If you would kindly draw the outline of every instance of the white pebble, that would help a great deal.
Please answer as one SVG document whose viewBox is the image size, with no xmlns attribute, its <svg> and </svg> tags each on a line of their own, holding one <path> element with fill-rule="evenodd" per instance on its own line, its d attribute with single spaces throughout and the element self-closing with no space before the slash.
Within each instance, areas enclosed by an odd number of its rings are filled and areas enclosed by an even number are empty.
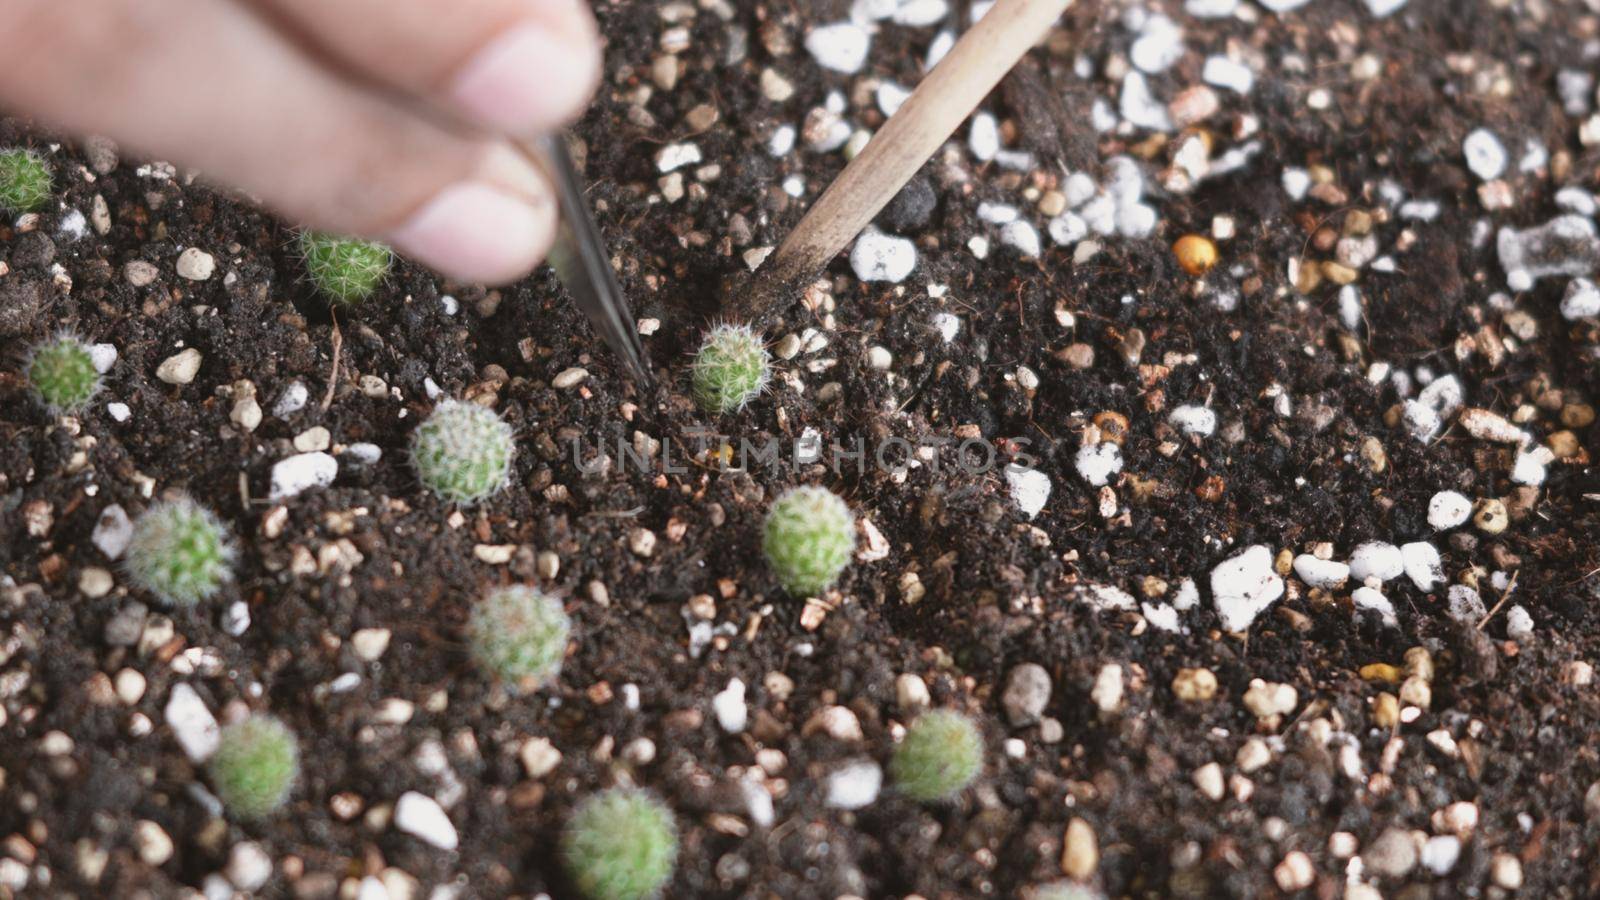
<svg viewBox="0 0 1600 900">
<path fill-rule="evenodd" d="M 1447 612 L 1451 618 L 1463 623 L 1476 625 L 1488 611 L 1477 590 L 1465 585 L 1452 585 L 1447 592 Z"/>
<path fill-rule="evenodd" d="M 269 499 L 278 500 L 295 496 L 308 489 L 326 487 L 332 484 L 338 473 L 338 464 L 334 457 L 324 452 L 318 451 L 291 456 L 275 464 L 272 469 Z"/>
<path fill-rule="evenodd" d="M 805 46 L 808 51 L 824 68 L 843 73 L 854 73 L 860 70 L 866 62 L 871 42 L 871 36 L 864 28 L 852 22 L 841 22 L 816 27 L 807 35 Z"/>
<path fill-rule="evenodd" d="M 913 27 L 926 27 L 938 24 L 945 19 L 949 11 L 947 0 L 902 0 L 891 18 L 895 24 Z"/>
<path fill-rule="evenodd" d="M 1424 867 L 1437 876 L 1444 876 L 1453 870 L 1459 859 L 1461 850 L 1461 840 L 1454 835 L 1436 835 L 1430 837 L 1423 846 L 1421 854 L 1421 861 Z"/>
<path fill-rule="evenodd" d="M 430 797 L 414 791 L 408 791 L 399 798 L 394 811 L 394 824 L 399 830 L 412 835 L 435 847 L 446 850 L 453 850 L 457 848 L 459 841 L 457 832 L 451 821 L 437 801 Z"/>
<path fill-rule="evenodd" d="M 775 129 L 768 139 L 767 146 L 768 153 L 774 157 L 783 157 L 792 151 L 795 145 L 797 137 L 797 131 L 794 126 L 785 124 Z"/>
<path fill-rule="evenodd" d="M 1254 83 L 1254 72 L 1246 65 L 1223 55 L 1214 55 L 1207 58 L 1202 69 L 1202 79 L 1209 84 L 1231 90 L 1242 95 L 1247 95 L 1252 91 Z"/>
<path fill-rule="evenodd" d="M 221 619 L 221 626 L 225 632 L 231 636 L 238 637 L 247 631 L 251 623 L 251 619 L 248 604 L 242 600 L 238 600 L 231 603 L 224 612 Z"/>
<path fill-rule="evenodd" d="M 168 384 L 180 385 L 192 383 L 202 363 L 202 355 L 197 349 L 187 348 L 163 361 L 156 370 L 156 378 Z"/>
<path fill-rule="evenodd" d="M 1168 421 L 1186 434 L 1209 438 L 1215 431 L 1217 422 L 1216 412 L 1206 407 L 1194 405 L 1186 405 L 1175 408 L 1168 416 Z"/>
<path fill-rule="evenodd" d="M 1168 17 L 1161 15 L 1152 15 L 1147 19 L 1144 27 L 1130 48 L 1129 59 L 1139 69 L 1150 74 L 1158 74 L 1169 68 L 1181 58 L 1184 52 L 1182 29 Z"/>
<path fill-rule="evenodd" d="M 893 116 L 911 95 L 910 90 L 894 82 L 883 82 L 878 87 L 875 95 L 878 106 L 885 116 Z"/>
<path fill-rule="evenodd" d="M 1518 604 L 1508 608 L 1506 615 L 1506 634 L 1514 640 L 1524 640 L 1532 636 L 1534 629 L 1534 621 L 1531 615 L 1522 605 Z"/>
<path fill-rule="evenodd" d="M 936 331 L 940 334 L 942 341 L 946 344 L 951 343 L 960 331 L 962 324 L 961 318 L 949 312 L 938 312 L 932 318 L 932 323 Z"/>
<path fill-rule="evenodd" d="M 746 726 L 748 718 L 748 709 L 745 698 L 746 690 L 744 682 L 738 678 L 732 678 L 726 688 L 714 696 L 712 702 L 713 709 L 719 724 L 725 732 L 732 734 L 743 731 Z"/>
<path fill-rule="evenodd" d="M 994 159 L 999 152 L 1001 144 L 998 123 L 994 116 L 986 112 L 979 112 L 972 117 L 968 138 L 970 150 L 974 158 L 981 162 L 987 162 Z"/>
<path fill-rule="evenodd" d="M 1289 167 L 1284 169 L 1280 178 L 1281 185 L 1290 198 L 1297 201 L 1303 199 L 1310 187 L 1311 179 L 1308 170 L 1296 167 Z"/>
<path fill-rule="evenodd" d="M 86 236 L 88 232 L 88 221 L 84 214 L 76 209 L 69 209 L 61 218 L 57 226 L 57 236 L 65 242 L 74 242 Z"/>
<path fill-rule="evenodd" d="M 1079 450 L 1075 457 L 1075 467 L 1079 475 L 1090 485 L 1097 487 L 1106 485 L 1112 476 L 1121 471 L 1123 462 L 1120 446 L 1113 442 L 1106 441 L 1096 444 L 1086 445 Z"/>
<path fill-rule="evenodd" d="M 1431 543 L 1420 541 L 1401 544 L 1400 551 L 1403 559 L 1405 574 L 1418 589 L 1425 592 L 1431 591 L 1446 581 L 1441 557 L 1437 549 Z"/>
<path fill-rule="evenodd" d="M 309 398 L 309 391 L 303 382 L 296 380 L 286 386 L 273 407 L 273 415 L 281 419 L 286 418 L 304 408 Z"/>
<path fill-rule="evenodd" d="M 252 841 L 241 841 L 231 848 L 224 873 L 230 882 L 238 889 L 244 891 L 256 891 L 266 884 L 272 873 L 273 866 L 272 859 L 260 845 Z"/>
<path fill-rule="evenodd" d="M 825 805 L 831 808 L 850 810 L 862 809 L 874 802 L 881 791 L 883 775 L 880 765 L 870 760 L 854 760 L 847 763 L 827 776 L 825 788 Z"/>
<path fill-rule="evenodd" d="M 1280 14 L 1298 9 L 1308 4 L 1311 0 L 1258 0 L 1260 5 L 1272 12 Z"/>
<path fill-rule="evenodd" d="M 1348 581 L 1350 573 L 1350 565 L 1334 560 L 1324 560 L 1309 554 L 1301 554 L 1294 559 L 1293 568 L 1296 574 L 1304 583 L 1313 588 L 1332 589 L 1341 587 Z"/>
<path fill-rule="evenodd" d="M 1560 311 L 1564 318 L 1571 320 L 1600 316 L 1600 288 L 1587 278 L 1577 278 L 1569 283 L 1560 305 Z"/>
<path fill-rule="evenodd" d="M 1473 505 L 1470 499 L 1456 491 L 1442 491 L 1435 494 L 1430 500 L 1428 510 L 1428 522 L 1435 531 L 1444 531 L 1455 528 L 1467 521 L 1471 514 Z"/>
<path fill-rule="evenodd" d="M 1024 257 L 1035 258 L 1039 256 L 1042 250 L 1040 234 L 1030 222 L 1019 220 L 1006 224 L 1002 229 L 1000 237 L 1001 243 L 1015 249 Z"/>
<path fill-rule="evenodd" d="M 216 719 L 194 689 L 186 683 L 180 682 L 172 688 L 164 713 L 164 718 L 188 758 L 193 762 L 204 762 L 216 752 L 220 739 L 220 730 Z"/>
<path fill-rule="evenodd" d="M 1499 177 L 1504 173 L 1508 159 L 1507 151 L 1499 139 L 1487 129 L 1480 128 L 1469 133 L 1463 142 L 1463 150 L 1468 168 L 1482 180 L 1489 181 Z"/>
<path fill-rule="evenodd" d="M 683 166 L 697 164 L 702 161 L 702 153 L 699 147 L 693 143 L 666 144 L 656 153 L 656 162 L 658 170 L 663 173 L 670 172 Z"/>
<path fill-rule="evenodd" d="M 1239 6 L 1241 0 L 1186 0 L 1184 7 L 1185 12 L 1191 16 L 1198 18 L 1224 18 L 1233 17 Z"/>
<path fill-rule="evenodd" d="M 1012 499 L 1028 518 L 1034 518 L 1043 508 L 1052 490 L 1052 482 L 1046 474 L 1036 469 L 1030 469 L 1017 466 L 1008 466 L 1005 470 L 1005 476 L 1009 486 Z"/>
<path fill-rule="evenodd" d="M 1082 217 L 1072 212 L 1066 212 L 1050 220 L 1048 224 L 1048 231 L 1053 241 L 1058 245 L 1064 246 L 1076 243 L 1088 235 L 1088 226 Z"/>
<path fill-rule="evenodd" d="M 179 276 L 192 281 L 205 281 L 213 275 L 216 267 L 215 259 L 212 255 L 194 247 L 190 247 L 180 253 L 176 263 L 176 271 Z"/>
<path fill-rule="evenodd" d="M 131 409 L 125 403 L 119 402 L 111 402 L 106 405 L 107 412 L 116 422 L 126 422 L 131 416 Z"/>
<path fill-rule="evenodd" d="M 112 504 L 101 511 L 91 538 L 96 547 L 109 559 L 114 560 L 121 557 L 130 543 L 133 531 L 132 524 L 124 509 L 118 504 Z"/>
<path fill-rule="evenodd" d="M 1547 465 L 1554 460 L 1554 453 L 1549 447 L 1538 445 L 1527 451 L 1517 451 L 1510 479 L 1517 484 L 1532 486 L 1542 485 L 1547 477 Z"/>
<path fill-rule="evenodd" d="M 117 347 L 109 343 L 98 343 L 89 346 L 88 351 L 93 367 L 99 374 L 105 374 L 113 367 L 118 357 Z"/>
<path fill-rule="evenodd" d="M 1119 108 L 1122 118 L 1135 127 L 1155 131 L 1170 131 L 1173 127 L 1166 104 L 1155 98 L 1143 73 L 1135 69 L 1128 72 L 1122 82 L 1119 103 Z"/>
<path fill-rule="evenodd" d="M 883 281 L 897 283 L 905 280 L 915 268 L 917 258 L 915 246 L 910 240 L 886 234 L 870 226 L 857 240 L 851 252 L 851 265 L 858 279 L 865 282 Z"/>
<path fill-rule="evenodd" d="M 1394 608 L 1390 600 L 1379 590 L 1369 587 L 1361 587 L 1352 592 L 1352 600 L 1357 609 L 1367 609 L 1379 613 L 1385 625 L 1395 626 L 1397 622 Z"/>
<path fill-rule="evenodd" d="M 1350 558 L 1350 576 L 1360 583 L 1369 578 L 1376 578 L 1382 581 L 1392 580 L 1405 572 L 1404 561 L 1400 548 L 1392 544 L 1379 541 L 1368 541 L 1357 546 L 1353 551 Z"/>
<path fill-rule="evenodd" d="M 1211 573 L 1211 585 L 1214 602 L 1224 629 L 1230 632 L 1245 632 L 1258 615 L 1284 594 L 1285 582 L 1274 570 L 1272 551 L 1266 545 L 1254 545 L 1215 566 Z"/>
</svg>

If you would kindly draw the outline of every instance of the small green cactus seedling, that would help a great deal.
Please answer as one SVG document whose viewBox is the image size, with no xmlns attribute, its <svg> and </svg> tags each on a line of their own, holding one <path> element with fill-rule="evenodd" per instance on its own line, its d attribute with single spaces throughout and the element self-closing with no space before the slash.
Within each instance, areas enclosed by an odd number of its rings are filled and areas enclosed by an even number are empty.
<svg viewBox="0 0 1600 900">
<path fill-rule="evenodd" d="M 651 793 L 639 789 L 614 788 L 590 797 L 580 805 L 566 825 L 562 838 L 562 851 L 570 877 L 583 895 L 593 900 L 646 900 L 657 896 L 672 874 L 679 845 L 673 812 Z"/>
<path fill-rule="evenodd" d="M 413 461 L 421 481 L 426 487 L 446 500 L 461 503 L 476 503 L 500 491 L 507 482 L 514 453 L 513 430 L 495 411 L 473 403 L 447 400 L 438 405 L 431 414 L 415 431 L 412 442 Z"/>
<path fill-rule="evenodd" d="M 708 413 L 725 414 L 742 409 L 765 388 L 770 378 L 769 354 L 757 333 L 745 325 L 720 324 L 714 327 L 706 337 L 691 366 L 693 393 L 698 404 Z"/>
<path fill-rule="evenodd" d="M 63 334 L 44 341 L 33 349 L 26 368 L 29 380 L 38 395 L 50 409 L 60 412 L 70 412 L 83 408 L 100 388 L 101 377 L 95 366 L 88 346 L 75 336 Z"/>
<path fill-rule="evenodd" d="M 848 564 L 855 547 L 855 519 L 844 500 L 826 488 L 803 486 L 786 491 L 773 504 L 764 524 L 763 549 L 770 565 L 784 589 L 795 596 L 815 596 L 830 586 Z"/>
<path fill-rule="evenodd" d="M 571 627 L 570 620 L 559 601 L 532 588 L 518 584 L 493 590 L 476 605 L 468 626 L 473 654 L 479 664 L 499 678 L 524 690 L 535 690 L 552 680 L 560 671 Z"/>
<path fill-rule="evenodd" d="M 963 714 L 948 710 L 932 710 L 919 717 L 910 727 L 891 759 L 890 770 L 901 791 L 916 800 L 926 802 L 950 800 L 975 780 L 983 765 L 983 739 L 973 721 Z"/>
<path fill-rule="evenodd" d="M 221 731 L 218 748 L 209 765 L 213 789 L 230 814 L 241 819 L 259 819 L 283 806 L 299 774 L 299 750 L 295 735 L 278 719 L 265 715 L 256 715 L 226 727 Z"/>
<path fill-rule="evenodd" d="M 235 551 L 222 524 L 210 511 L 185 496 L 151 505 L 134 523 L 133 534 L 127 550 L 127 569 L 133 583 L 171 604 L 191 605 L 212 596 L 233 576 L 232 567 Z"/>
<path fill-rule="evenodd" d="M 305 231 L 300 234 L 299 243 L 308 275 L 319 291 L 336 303 L 352 304 L 369 297 L 387 274 L 392 263 L 392 251 L 383 244 L 314 231 Z"/>
<path fill-rule="evenodd" d="M 51 196 L 52 177 L 49 169 L 43 158 L 33 151 L 24 149 L 9 149 L 0 152 L 0 209 L 18 213 L 32 212 L 42 206 Z"/>
</svg>

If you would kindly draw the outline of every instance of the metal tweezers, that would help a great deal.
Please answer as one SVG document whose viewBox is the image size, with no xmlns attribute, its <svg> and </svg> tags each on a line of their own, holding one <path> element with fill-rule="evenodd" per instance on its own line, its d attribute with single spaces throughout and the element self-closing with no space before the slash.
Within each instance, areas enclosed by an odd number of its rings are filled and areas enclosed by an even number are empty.
<svg viewBox="0 0 1600 900">
<path fill-rule="evenodd" d="M 577 169 L 564 138 L 558 135 L 551 135 L 523 145 L 521 149 L 546 173 L 555 187 L 559 201 L 560 223 L 548 261 L 572 296 L 573 301 L 587 316 L 607 345 L 621 359 L 628 374 L 642 384 L 652 383 L 650 369 L 631 313 L 611 265 L 609 256 L 589 207 Z"/>
</svg>

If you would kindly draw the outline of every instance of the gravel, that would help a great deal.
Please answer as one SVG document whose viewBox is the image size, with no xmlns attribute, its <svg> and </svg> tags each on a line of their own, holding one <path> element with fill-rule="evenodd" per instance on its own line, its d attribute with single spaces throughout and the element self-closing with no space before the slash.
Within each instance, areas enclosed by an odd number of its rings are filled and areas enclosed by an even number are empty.
<svg viewBox="0 0 1600 900">
<path fill-rule="evenodd" d="M 1015 727 L 1022 727 L 1036 723 L 1049 703 L 1052 687 L 1049 673 L 1041 666 L 1035 663 L 1025 663 L 1011 668 L 1001 701 L 1009 722 Z"/>
<path fill-rule="evenodd" d="M 1254 545 L 1221 562 L 1212 570 L 1210 580 L 1214 604 L 1224 629 L 1230 632 L 1245 632 L 1257 617 L 1285 592 L 1285 581 L 1274 571 L 1272 550 L 1264 545 Z"/>
</svg>

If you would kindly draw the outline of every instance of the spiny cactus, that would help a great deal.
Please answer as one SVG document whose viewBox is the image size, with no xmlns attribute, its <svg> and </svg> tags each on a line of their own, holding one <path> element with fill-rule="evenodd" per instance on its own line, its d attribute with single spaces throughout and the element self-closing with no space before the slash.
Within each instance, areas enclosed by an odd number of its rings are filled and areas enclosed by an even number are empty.
<svg viewBox="0 0 1600 900">
<path fill-rule="evenodd" d="M 559 674 L 571 628 L 570 621 L 560 602 L 530 587 L 513 585 L 491 591 L 475 606 L 468 626 L 473 654 L 479 664 L 499 678 L 525 691 L 536 690 Z"/>
<path fill-rule="evenodd" d="M 232 567 L 235 551 L 222 524 L 211 512 L 186 496 L 153 504 L 135 521 L 126 559 L 127 570 L 134 584 L 171 604 L 191 605 L 212 596 L 233 576 Z"/>
<path fill-rule="evenodd" d="M 788 490 L 774 502 L 764 524 L 763 549 L 770 565 L 783 588 L 795 596 L 814 596 L 829 588 L 848 564 L 855 547 L 854 517 L 844 500 L 824 487 L 805 486 Z"/>
<path fill-rule="evenodd" d="M 26 367 L 29 380 L 37 394 L 51 410 L 58 412 L 71 412 L 83 408 L 101 387 L 101 377 L 94 365 L 89 346 L 71 334 L 60 334 L 39 344 L 33 348 Z"/>
<path fill-rule="evenodd" d="M 299 774 L 299 750 L 295 735 L 278 719 L 265 715 L 255 715 L 222 729 L 217 750 L 208 765 L 214 791 L 229 813 L 240 819 L 259 819 L 283 806 Z"/>
<path fill-rule="evenodd" d="M 904 738 L 894 752 L 890 765 L 890 771 L 902 792 L 916 800 L 926 802 L 949 800 L 955 797 L 975 779 L 983 766 L 983 740 L 978 728 L 966 715 L 950 710 L 932 710 L 920 716 L 908 729 Z"/>
<path fill-rule="evenodd" d="M 51 196 L 52 178 L 49 168 L 42 157 L 31 150 L 15 148 L 0 151 L 0 209 L 16 213 L 25 213 L 34 211 L 41 207 Z"/>
<path fill-rule="evenodd" d="M 770 378 L 770 356 L 757 333 L 745 325 L 722 324 L 716 326 L 707 334 L 691 366 L 692 386 L 696 401 L 705 411 L 715 414 L 726 414 L 743 408 L 765 388 Z"/>
<path fill-rule="evenodd" d="M 423 485 L 446 500 L 461 503 L 476 503 L 498 492 L 508 481 L 511 462 L 515 451 L 512 428 L 494 411 L 474 403 L 446 400 L 438 405 L 427 419 L 415 430 L 412 441 L 413 462 Z"/>
<path fill-rule="evenodd" d="M 677 831 L 673 814 L 668 807 L 648 791 L 616 787 L 592 796 L 581 804 L 566 825 L 562 837 L 562 851 L 570 877 L 583 895 L 591 900 L 645 900 L 656 897 L 673 873 L 678 847 Z"/>
<path fill-rule="evenodd" d="M 383 244 L 314 231 L 303 231 L 298 239 L 307 272 L 317 289 L 334 302 L 342 304 L 356 303 L 371 295 L 389 271 L 392 260 L 392 251 Z"/>
</svg>

